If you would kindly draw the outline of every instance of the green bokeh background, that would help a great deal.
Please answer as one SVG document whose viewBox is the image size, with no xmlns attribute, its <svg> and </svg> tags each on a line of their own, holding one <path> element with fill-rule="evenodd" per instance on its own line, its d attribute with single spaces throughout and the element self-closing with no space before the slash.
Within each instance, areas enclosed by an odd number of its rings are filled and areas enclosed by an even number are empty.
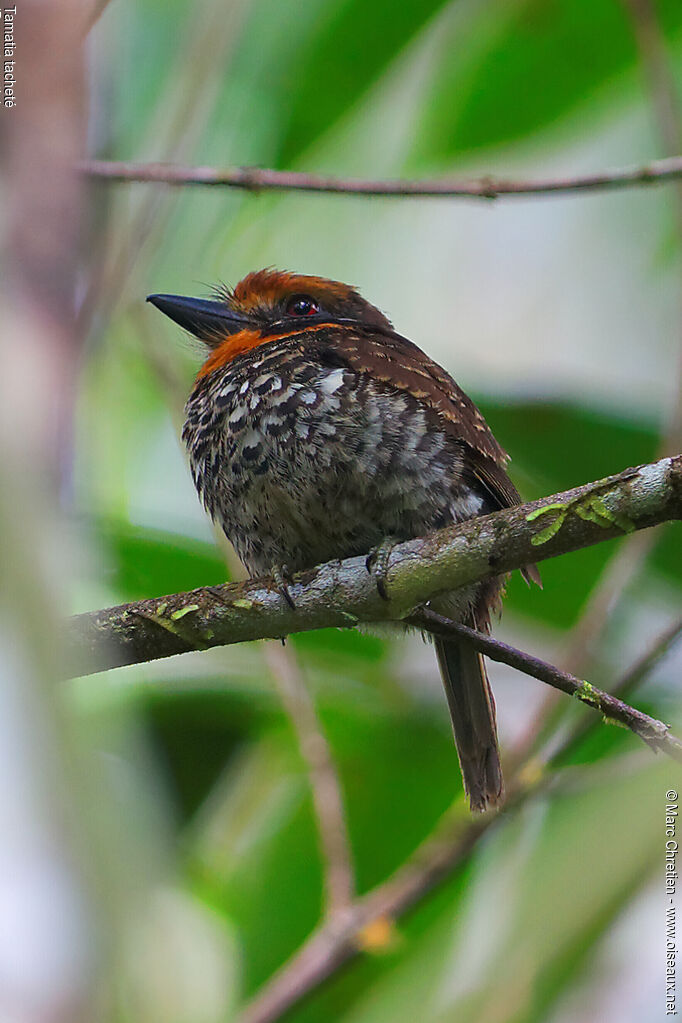
<svg viewBox="0 0 682 1023">
<path fill-rule="evenodd" d="M 177 437 L 183 402 L 201 353 L 143 302 L 148 292 L 200 293 L 268 264 L 347 280 L 387 311 L 398 327 L 443 363 L 478 402 L 513 461 L 512 474 L 528 500 L 653 459 L 675 395 L 680 257 L 670 189 L 497 203 L 367 199 L 97 184 L 83 315 L 90 330 L 76 417 L 72 506 L 93 552 L 73 593 L 73 611 L 220 582 L 229 572 L 194 493 Z M 90 33 L 91 152 L 102 158 L 268 166 L 368 176 L 504 173 L 540 177 L 645 161 L 661 153 L 629 19 L 618 0 L 405 1 L 293 0 L 119 0 L 108 5 Z M 290 722 L 280 706 L 261 645 L 186 656 L 72 683 L 67 696 L 92 756 L 103 846 L 111 863 L 103 897 L 119 924 L 107 989 L 113 1019 L 225 1021 L 298 947 L 321 917 L 322 866 L 308 781 Z M 629 735 L 603 726 L 578 747 L 550 790 L 502 817 L 461 868 L 402 921 L 384 951 L 360 956 L 290 1013 L 291 1021 L 483 1023 L 663 1018 L 663 923 L 663 807 L 677 770 L 643 750 Z M 291 641 L 335 756 L 343 788 L 359 892 L 367 891 L 400 867 L 462 791 L 432 651 L 418 640 L 324 631 Z M 668 529 L 624 594 L 588 661 L 591 679 L 607 688 L 682 607 L 682 549 L 678 530 Z M 544 591 L 511 580 L 499 636 L 557 659 L 616 545 L 607 544 L 543 565 Z M 543 695 L 540 686 L 493 665 L 503 745 L 518 739 Z M 672 653 L 635 699 L 642 708 L 679 724 L 680 655 Z M 682 43 L 682 5 L 670 0 L 657 4 L 678 85 Z"/>
</svg>

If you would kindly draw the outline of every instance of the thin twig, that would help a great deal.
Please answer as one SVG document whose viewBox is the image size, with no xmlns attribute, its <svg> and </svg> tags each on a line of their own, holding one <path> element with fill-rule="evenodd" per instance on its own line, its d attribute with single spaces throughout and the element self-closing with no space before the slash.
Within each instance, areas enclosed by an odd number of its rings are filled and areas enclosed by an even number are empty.
<svg viewBox="0 0 682 1023">
<path fill-rule="evenodd" d="M 459 806 L 444 815 L 432 834 L 389 879 L 356 901 L 343 916 L 326 922 L 312 933 L 294 956 L 267 982 L 238 1018 L 238 1023 L 272 1023 L 319 985 L 347 961 L 367 947 L 367 936 L 373 923 L 381 921 L 388 925 L 405 912 L 462 863 L 497 819 L 494 814 L 473 818 L 463 814 Z M 515 790 L 510 797 L 516 802 L 518 798 Z"/>
<path fill-rule="evenodd" d="M 277 641 L 266 643 L 265 655 L 286 712 L 295 730 L 302 756 L 306 762 L 324 862 L 324 880 L 326 892 L 326 916 L 333 917 L 350 907 L 355 894 L 355 887 L 349 840 L 340 782 L 329 746 L 292 648 L 283 646 Z"/>
<path fill-rule="evenodd" d="M 459 802 L 445 813 L 432 833 L 391 877 L 361 898 L 342 917 L 327 921 L 310 935 L 302 946 L 282 968 L 269 979 L 240 1015 L 238 1023 L 275 1023 L 294 1005 L 299 1003 L 345 963 L 360 953 L 367 945 L 366 936 L 373 923 L 383 921 L 387 930 L 393 921 L 405 913 L 462 864 L 481 839 L 496 826 L 499 818 L 493 813 L 474 818 L 465 815 Z M 518 808 L 554 781 L 551 773 L 538 770 L 527 771 L 527 763 L 520 762 L 509 782 L 506 810 Z M 673 630 L 667 630 L 649 653 L 632 667 L 623 680 L 641 679 L 674 640 Z M 583 736 L 582 721 L 568 734 L 566 748 Z"/>
<path fill-rule="evenodd" d="M 682 178 L 682 156 L 675 156 L 642 165 L 589 174 L 537 180 L 510 180 L 487 176 L 476 179 L 368 180 L 262 168 L 193 166 L 171 164 L 89 160 L 77 165 L 80 172 L 92 178 L 113 182 L 157 183 L 173 186 L 218 186 L 242 189 L 255 192 L 276 190 L 381 197 L 471 198 L 492 200 L 507 196 L 529 196 L 603 191 L 662 184 Z"/>
<path fill-rule="evenodd" d="M 667 654 L 682 634 L 682 619 L 679 619 L 657 636 L 650 646 L 623 674 L 612 686 L 612 695 L 622 698 L 633 692 Z M 542 763 L 555 762 L 570 753 L 581 740 L 596 727 L 596 719 L 592 716 L 584 716 L 582 721 L 573 725 L 568 735 L 563 735 L 560 740 L 550 740 L 545 749 L 537 755 Z"/>
<path fill-rule="evenodd" d="M 655 751 L 664 752 L 682 763 L 682 742 L 673 735 L 667 725 L 633 708 L 616 697 L 601 690 L 590 683 L 534 656 L 436 613 L 427 607 L 420 609 L 408 619 L 409 623 L 439 635 L 460 637 L 491 659 L 506 664 L 571 696 L 575 696 L 583 703 L 599 711 L 604 717 L 629 729 Z"/>
</svg>

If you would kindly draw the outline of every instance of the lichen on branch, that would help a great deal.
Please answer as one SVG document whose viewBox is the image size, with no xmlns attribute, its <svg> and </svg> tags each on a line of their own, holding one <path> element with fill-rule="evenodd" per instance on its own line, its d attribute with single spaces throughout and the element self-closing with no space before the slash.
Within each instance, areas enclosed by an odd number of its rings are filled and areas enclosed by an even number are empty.
<svg viewBox="0 0 682 1023">
<path fill-rule="evenodd" d="M 395 546 L 388 557 L 385 579 L 389 600 L 382 598 L 362 556 L 329 563 L 296 575 L 289 586 L 295 609 L 283 598 L 274 580 L 266 577 L 139 601 L 73 617 L 66 626 L 71 675 L 83 675 L 122 665 L 144 662 L 189 651 L 329 627 L 351 627 L 360 622 L 399 621 L 440 592 L 453 589 L 638 530 L 682 518 L 682 455 L 677 455 L 526 504 L 471 520 Z"/>
</svg>

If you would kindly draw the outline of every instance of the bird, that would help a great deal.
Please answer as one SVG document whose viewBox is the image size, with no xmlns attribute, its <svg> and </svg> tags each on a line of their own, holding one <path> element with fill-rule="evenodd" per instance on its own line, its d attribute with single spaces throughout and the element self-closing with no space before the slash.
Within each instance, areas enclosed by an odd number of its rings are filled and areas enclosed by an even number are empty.
<svg viewBox="0 0 682 1023">
<path fill-rule="evenodd" d="M 250 575 L 273 573 L 285 586 L 290 575 L 329 561 L 390 550 L 390 545 L 427 534 L 443 527 L 520 503 L 520 496 L 506 473 L 507 458 L 478 409 L 446 370 L 395 329 L 389 319 L 352 286 L 325 278 L 269 268 L 249 273 L 232 289 L 221 284 L 208 299 L 156 293 L 147 300 L 205 345 L 208 351 L 186 403 L 183 433 L 194 483 L 208 514 L 223 529 Z M 445 690 L 464 787 L 472 811 L 483 812 L 504 802 L 504 786 L 497 732 L 495 704 L 482 656 L 460 638 L 433 638 Z M 505 579 L 497 578 L 440 595 L 429 603 L 432 610 L 488 633 L 493 612 L 499 612 Z M 540 581 L 534 566 L 528 567 L 525 578 Z"/>
</svg>

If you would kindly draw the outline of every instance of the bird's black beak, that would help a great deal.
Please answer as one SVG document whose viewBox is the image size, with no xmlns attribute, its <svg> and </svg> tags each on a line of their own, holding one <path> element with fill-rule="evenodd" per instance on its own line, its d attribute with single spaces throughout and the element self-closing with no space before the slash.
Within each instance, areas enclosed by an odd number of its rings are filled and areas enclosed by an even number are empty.
<svg viewBox="0 0 682 1023">
<path fill-rule="evenodd" d="M 225 303 L 218 301 L 163 294 L 147 295 L 147 300 L 181 327 L 209 345 L 217 345 L 229 335 L 234 334 L 249 326 L 249 321 L 243 316 L 232 311 Z"/>
</svg>

